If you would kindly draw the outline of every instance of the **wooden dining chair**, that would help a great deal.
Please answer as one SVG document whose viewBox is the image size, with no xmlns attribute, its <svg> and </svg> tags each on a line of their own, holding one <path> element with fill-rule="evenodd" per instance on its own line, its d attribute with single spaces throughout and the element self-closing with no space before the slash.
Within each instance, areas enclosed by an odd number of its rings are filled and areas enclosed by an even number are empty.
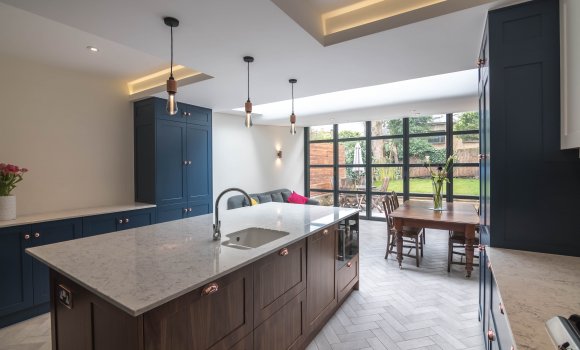
<svg viewBox="0 0 580 350">
<path fill-rule="evenodd" d="M 396 209 L 400 206 L 399 201 L 397 193 L 394 191 L 391 192 L 391 198 L 392 196 L 393 200 L 394 209 Z M 422 230 L 422 242 L 424 246 L 426 243 L 426 232 L 424 228 Z"/>
<path fill-rule="evenodd" d="M 464 232 L 456 231 L 449 231 L 448 250 L 448 273 L 451 269 L 451 265 L 455 264 L 460 265 L 465 265 L 464 258 L 466 255 L 465 250 L 466 238 Z M 474 243 L 473 242 L 474 247 L 478 247 L 480 243 L 479 236 L 479 227 L 476 227 Z M 478 204 L 474 205 L 475 212 L 479 215 L 480 213 L 480 209 Z M 461 261 L 457 262 L 453 260 L 454 255 L 460 256 L 460 260 Z M 479 255 L 474 253 L 474 259 L 479 259 Z M 477 262 L 472 266 L 480 266 Z"/>
<path fill-rule="evenodd" d="M 423 255 L 423 244 L 422 242 L 423 228 L 415 228 L 403 226 L 403 233 L 403 255 L 409 257 L 416 259 L 416 266 L 419 267 L 420 263 L 420 259 Z M 386 195 L 382 203 L 386 217 L 388 237 L 387 238 L 387 245 L 385 259 L 395 250 L 396 244 L 396 232 L 393 219 L 390 214 L 395 210 L 394 205 L 395 201 L 394 197 L 390 195 Z M 407 253 L 404 252 L 407 248 L 409 249 Z M 412 255 L 413 249 L 415 253 Z"/>
</svg>

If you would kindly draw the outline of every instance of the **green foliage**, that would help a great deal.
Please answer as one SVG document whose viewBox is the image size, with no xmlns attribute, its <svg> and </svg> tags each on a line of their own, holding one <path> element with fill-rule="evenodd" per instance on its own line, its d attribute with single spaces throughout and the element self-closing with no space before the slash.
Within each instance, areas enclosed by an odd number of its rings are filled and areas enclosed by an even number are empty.
<svg viewBox="0 0 580 350">
<path fill-rule="evenodd" d="M 432 163 L 437 164 L 444 163 L 446 160 L 446 149 L 438 149 L 429 143 L 427 139 L 423 138 L 411 138 L 409 144 L 409 152 L 411 157 L 415 157 L 420 160 L 424 160 L 426 156 L 430 157 Z"/>
<path fill-rule="evenodd" d="M 422 160 L 428 155 L 433 163 L 444 163 L 446 159 L 445 149 L 438 149 L 429 143 L 427 139 L 411 137 L 409 140 L 409 156 Z M 423 116 L 417 117 L 409 118 L 409 129 L 411 134 L 415 134 L 431 132 L 433 120 L 432 116 Z M 386 121 L 391 135 L 403 135 L 403 120 L 401 119 Z M 402 160 L 403 154 L 402 143 L 397 143 L 397 153 Z"/>
<path fill-rule="evenodd" d="M 476 112 L 468 112 L 461 114 L 454 126 L 454 131 L 460 131 L 479 130 L 479 114 Z M 478 140 L 478 135 L 459 135 L 457 136 L 465 142 L 476 141 Z"/>
<path fill-rule="evenodd" d="M 317 140 L 332 140 L 333 132 L 332 130 L 328 130 L 328 131 L 321 130 L 313 131 L 311 129 L 310 136 L 310 140 L 314 141 Z"/>
</svg>

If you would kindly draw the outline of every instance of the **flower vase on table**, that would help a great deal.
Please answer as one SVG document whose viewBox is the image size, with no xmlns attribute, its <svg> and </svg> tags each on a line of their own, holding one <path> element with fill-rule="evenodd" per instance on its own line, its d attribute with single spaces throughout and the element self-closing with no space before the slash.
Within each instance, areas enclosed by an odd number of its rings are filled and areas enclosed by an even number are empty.
<svg viewBox="0 0 580 350">
<path fill-rule="evenodd" d="M 16 188 L 16 184 L 23 180 L 23 174 L 29 171 L 25 168 L 20 168 L 14 165 L 2 163 L 0 163 L 0 221 L 11 220 L 16 219 L 16 197 L 11 194 L 12 190 Z"/>
<path fill-rule="evenodd" d="M 439 166 L 435 169 L 432 169 L 429 156 L 427 156 L 424 165 L 429 171 L 432 180 L 433 194 L 433 210 L 438 211 L 443 211 L 443 188 L 445 184 L 450 182 L 448 175 L 456 155 L 453 155 L 448 158 L 443 166 Z"/>
</svg>

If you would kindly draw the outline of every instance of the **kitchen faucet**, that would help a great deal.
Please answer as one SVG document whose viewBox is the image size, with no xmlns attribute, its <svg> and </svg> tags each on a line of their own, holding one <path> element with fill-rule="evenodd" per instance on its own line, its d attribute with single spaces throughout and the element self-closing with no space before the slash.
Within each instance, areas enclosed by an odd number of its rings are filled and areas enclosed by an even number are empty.
<svg viewBox="0 0 580 350">
<path fill-rule="evenodd" d="M 250 206 L 252 206 L 252 200 L 250 196 L 243 190 L 238 188 L 228 188 L 220 193 L 217 198 L 215 204 L 215 223 L 213 226 L 213 240 L 217 241 L 221 239 L 221 222 L 219 219 L 219 211 L 218 207 L 221 197 L 226 193 L 232 191 L 237 191 L 242 193 L 246 198 Z"/>
</svg>

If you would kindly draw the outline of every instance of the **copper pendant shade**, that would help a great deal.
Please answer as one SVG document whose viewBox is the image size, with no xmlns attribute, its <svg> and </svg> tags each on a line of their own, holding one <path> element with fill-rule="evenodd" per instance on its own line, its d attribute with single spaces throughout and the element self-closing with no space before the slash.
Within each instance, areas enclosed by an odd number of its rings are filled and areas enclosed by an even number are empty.
<svg viewBox="0 0 580 350">
<path fill-rule="evenodd" d="M 170 17 L 165 17 L 164 20 L 165 24 L 170 27 L 171 35 L 171 55 L 170 76 L 167 81 L 166 88 L 168 95 L 166 110 L 169 115 L 173 115 L 177 114 L 178 110 L 177 102 L 175 98 L 177 91 L 177 82 L 174 78 L 172 73 L 173 65 L 173 28 L 179 26 L 179 22 L 176 18 Z"/>
<path fill-rule="evenodd" d="M 294 84 L 298 82 L 297 81 L 296 79 L 289 79 L 289 83 L 291 83 L 292 87 L 292 112 L 290 116 L 290 121 L 291 125 L 290 132 L 292 135 L 296 134 L 296 116 L 294 112 Z"/>
<path fill-rule="evenodd" d="M 250 74 L 249 69 L 250 63 L 254 61 L 254 58 L 250 56 L 246 56 L 242 59 L 247 63 L 247 91 L 248 95 L 247 100 L 245 103 L 245 122 L 244 124 L 246 128 L 249 128 L 253 126 L 252 117 L 252 103 L 250 99 Z"/>
</svg>

